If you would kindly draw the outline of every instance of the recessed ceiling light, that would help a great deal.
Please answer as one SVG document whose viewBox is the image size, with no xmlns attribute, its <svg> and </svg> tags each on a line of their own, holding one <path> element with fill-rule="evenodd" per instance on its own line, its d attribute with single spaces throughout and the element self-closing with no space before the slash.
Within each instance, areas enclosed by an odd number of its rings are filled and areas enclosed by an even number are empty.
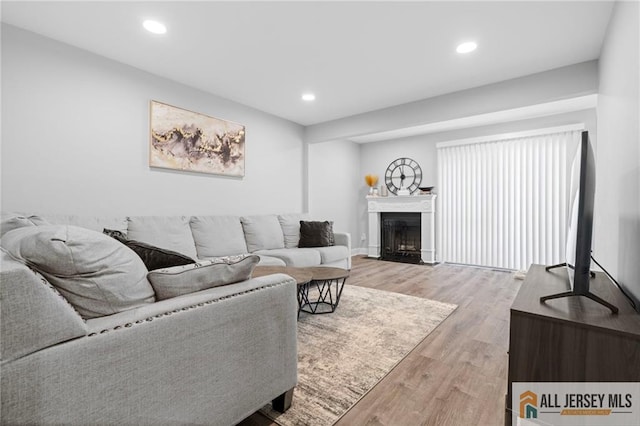
<svg viewBox="0 0 640 426">
<path fill-rule="evenodd" d="M 469 53 L 477 49 L 477 44 L 474 42 L 466 42 L 459 45 L 458 46 L 456 50 L 459 53 Z"/>
<path fill-rule="evenodd" d="M 148 31 L 155 34 L 165 34 L 167 30 L 165 25 L 157 21 L 151 20 L 145 20 L 143 23 L 144 28 Z"/>
<path fill-rule="evenodd" d="M 314 101 L 316 97 L 315 96 L 313 93 L 306 93 L 302 95 L 302 100 L 310 102 L 310 101 Z"/>
</svg>

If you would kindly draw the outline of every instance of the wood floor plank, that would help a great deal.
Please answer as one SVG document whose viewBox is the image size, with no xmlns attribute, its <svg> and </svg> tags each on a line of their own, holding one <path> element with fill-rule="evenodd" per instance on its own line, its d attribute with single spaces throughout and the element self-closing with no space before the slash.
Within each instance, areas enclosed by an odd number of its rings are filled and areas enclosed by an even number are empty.
<svg viewBox="0 0 640 426">
<path fill-rule="evenodd" d="M 504 425 L 504 399 L 506 389 L 509 308 L 521 284 L 510 272 L 447 264 L 434 266 L 405 264 L 380 261 L 363 257 L 355 257 L 348 284 L 401 293 L 458 305 L 457 309 L 422 342 L 390 373 L 337 422 L 335 426 L 367 425 L 374 426 L 439 425 Z M 274 424 L 257 412 L 239 424 L 243 426 L 265 426 Z"/>
</svg>

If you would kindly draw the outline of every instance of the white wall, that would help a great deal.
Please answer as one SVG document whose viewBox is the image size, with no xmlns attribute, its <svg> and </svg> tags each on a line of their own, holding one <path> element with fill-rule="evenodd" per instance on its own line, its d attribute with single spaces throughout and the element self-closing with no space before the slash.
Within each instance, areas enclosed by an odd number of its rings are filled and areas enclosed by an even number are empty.
<svg viewBox="0 0 640 426">
<path fill-rule="evenodd" d="M 17 28 L 2 24 L 2 209 L 6 211 L 31 211 L 47 213 L 72 213 L 84 215 L 141 214 L 253 214 L 304 211 L 306 206 L 305 156 L 302 127 L 259 111 Z M 243 124 L 246 128 L 246 174 L 244 179 L 148 168 L 149 119 L 149 103 L 151 99 Z"/>
<path fill-rule="evenodd" d="M 360 219 L 357 215 L 356 208 L 358 201 L 367 194 L 361 190 L 364 185 L 364 175 L 360 175 L 360 145 L 347 141 L 334 141 L 308 145 L 309 181 L 309 212 L 313 218 L 320 220 L 333 220 L 335 231 L 350 232 L 352 239 L 352 247 L 358 247 L 360 236 L 358 232 Z"/>
<path fill-rule="evenodd" d="M 596 193 L 594 219 L 595 225 L 593 255 L 634 297 L 640 312 L 640 109 L 639 105 L 640 93 L 639 83 L 640 75 L 640 5 L 636 2 L 618 2 L 615 6 L 603 47 L 599 63 L 598 148 L 596 152 Z"/>
</svg>

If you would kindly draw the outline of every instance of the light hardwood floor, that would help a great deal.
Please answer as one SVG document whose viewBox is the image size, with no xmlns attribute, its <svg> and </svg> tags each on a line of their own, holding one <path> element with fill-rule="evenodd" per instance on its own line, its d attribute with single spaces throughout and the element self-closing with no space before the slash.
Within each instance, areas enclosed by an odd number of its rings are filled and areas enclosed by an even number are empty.
<svg viewBox="0 0 640 426">
<path fill-rule="evenodd" d="M 506 391 L 509 309 L 521 284 L 511 273 L 479 268 L 444 264 L 436 266 L 414 265 L 380 261 L 356 256 L 347 284 L 375 288 L 456 304 L 458 308 L 423 341 L 387 376 L 338 421 L 337 426 L 370 425 L 402 426 L 425 425 L 504 425 L 504 400 Z M 256 412 L 239 425 L 246 426 L 264 426 L 275 424 Z"/>
</svg>

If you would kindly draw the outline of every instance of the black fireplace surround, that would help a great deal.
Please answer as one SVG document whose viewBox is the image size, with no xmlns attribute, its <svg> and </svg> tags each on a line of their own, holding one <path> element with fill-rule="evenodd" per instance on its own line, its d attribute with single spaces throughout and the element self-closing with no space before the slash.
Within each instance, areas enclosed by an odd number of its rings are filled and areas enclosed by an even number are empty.
<svg viewBox="0 0 640 426">
<path fill-rule="evenodd" d="M 423 263 L 421 256 L 421 213 L 389 213 L 381 213 L 380 221 L 381 227 L 381 254 L 380 259 L 390 261 L 419 264 Z"/>
</svg>

